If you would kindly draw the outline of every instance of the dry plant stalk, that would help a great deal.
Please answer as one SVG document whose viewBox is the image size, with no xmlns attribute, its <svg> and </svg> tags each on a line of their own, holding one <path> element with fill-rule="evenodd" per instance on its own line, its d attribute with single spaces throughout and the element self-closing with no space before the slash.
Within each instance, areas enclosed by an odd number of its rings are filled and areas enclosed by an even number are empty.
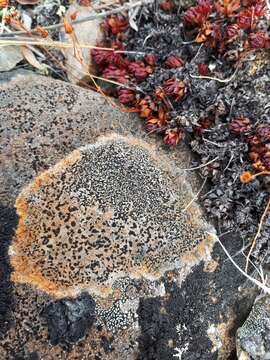
<svg viewBox="0 0 270 360">
<path fill-rule="evenodd" d="M 255 246 L 257 240 L 260 235 L 262 226 L 265 218 L 267 214 L 270 207 L 270 196 L 269 199 L 260 220 L 256 234 L 254 238 L 248 254 L 247 257 L 246 261 L 245 272 L 247 273 L 249 261 L 250 257 Z"/>
<path fill-rule="evenodd" d="M 73 44 L 57 41 L 46 41 L 37 39 L 25 38 L 21 39 L 18 37 L 19 38 L 11 39 L 0 39 L 0 46 L 7 46 L 5 45 L 14 46 L 20 46 L 31 45 L 42 46 L 58 48 L 73 48 Z M 114 49 L 110 48 L 104 48 L 96 46 L 84 44 L 78 44 L 78 47 L 81 48 L 97 49 L 110 51 L 114 51 Z"/>
<path fill-rule="evenodd" d="M 129 3 L 111 10 L 102 12 L 95 15 L 92 15 L 79 20 L 71 21 L 71 25 L 77 24 L 93 20 L 98 18 L 102 18 L 107 16 L 109 15 L 116 14 L 120 12 L 141 6 L 150 4 L 154 3 L 155 0 L 141 0 L 133 3 Z M 45 27 L 43 29 L 50 30 L 59 28 L 64 27 L 64 23 L 60 23 L 58 24 L 52 25 Z M 28 33 L 28 34 L 35 31 L 35 29 L 28 31 L 15 31 L 9 34 L 13 35 L 24 34 Z M 4 34 L 0 34 L 0 37 L 4 37 L 6 35 Z"/>
<path fill-rule="evenodd" d="M 219 236 L 215 236 L 215 237 L 217 241 L 220 245 L 227 256 L 228 258 L 238 271 L 249 280 L 254 284 L 256 285 L 266 293 L 269 295 L 270 295 L 270 288 L 262 282 L 261 282 L 249 275 L 243 270 L 240 267 L 234 260 L 227 250 L 218 237 Z"/>
</svg>

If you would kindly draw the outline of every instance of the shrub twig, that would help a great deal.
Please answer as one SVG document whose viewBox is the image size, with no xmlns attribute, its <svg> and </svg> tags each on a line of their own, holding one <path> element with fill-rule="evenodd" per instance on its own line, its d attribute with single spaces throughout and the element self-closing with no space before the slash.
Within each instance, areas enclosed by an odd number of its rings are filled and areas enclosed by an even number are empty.
<svg viewBox="0 0 270 360">
<path fill-rule="evenodd" d="M 256 234 L 254 238 L 248 254 L 247 257 L 246 261 L 245 272 L 247 273 L 249 261 L 250 257 L 255 246 L 257 240 L 260 235 L 262 226 L 264 221 L 265 217 L 266 216 L 270 206 L 270 196 L 269 199 L 260 220 Z"/>
<path fill-rule="evenodd" d="M 263 291 L 269 295 L 270 295 L 270 288 L 263 283 L 257 280 L 249 275 L 243 270 L 240 267 L 233 259 L 227 250 L 218 237 L 212 233 L 207 232 L 209 233 L 208 234 L 215 237 L 217 241 L 220 245 L 227 256 L 232 263 L 237 269 L 240 273 L 253 283 L 263 290 Z"/>
</svg>

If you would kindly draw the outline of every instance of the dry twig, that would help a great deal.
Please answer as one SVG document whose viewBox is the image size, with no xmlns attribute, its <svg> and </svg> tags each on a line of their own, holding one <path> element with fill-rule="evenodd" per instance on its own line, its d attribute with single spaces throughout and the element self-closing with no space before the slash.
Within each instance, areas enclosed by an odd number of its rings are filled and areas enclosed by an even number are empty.
<svg viewBox="0 0 270 360">
<path fill-rule="evenodd" d="M 220 158 L 218 156 L 213 159 L 204 164 L 202 164 L 198 166 L 192 168 L 188 168 L 180 169 L 186 171 L 196 170 L 204 167 L 214 162 Z"/>
<path fill-rule="evenodd" d="M 199 190 L 192 199 L 185 207 L 182 211 L 185 212 L 192 204 L 198 197 L 203 189 L 206 183 L 207 179 L 208 178 L 205 178 L 203 183 Z"/>
<path fill-rule="evenodd" d="M 233 259 L 227 250 L 218 237 L 212 233 L 206 232 L 210 235 L 215 237 L 217 241 L 220 245 L 227 256 L 232 263 L 237 269 L 240 273 L 253 283 L 263 290 L 263 291 L 269 295 L 270 295 L 270 288 L 264 283 L 257 280 L 249 275 L 243 270 L 240 267 Z"/>
<path fill-rule="evenodd" d="M 236 74 L 238 70 L 238 68 L 236 68 L 236 70 L 234 72 L 229 78 L 225 79 L 220 79 L 215 77 L 207 76 L 199 76 L 190 74 L 191 79 L 192 78 L 199 79 L 207 79 L 217 81 L 221 83 L 230 83 L 228 82 L 232 81 Z"/>
<path fill-rule="evenodd" d="M 30 38 L 23 38 L 18 37 L 14 38 L 2 39 L 0 37 L 0 46 L 7 46 L 5 45 L 18 46 L 30 45 L 41 46 L 59 48 L 72 48 L 74 47 L 73 43 L 62 42 L 58 41 L 48 41 L 40 39 Z M 100 50 L 114 51 L 114 49 L 112 48 L 106 48 L 95 46 L 84 44 L 78 44 L 77 46 L 80 48 L 101 49 Z"/>
<path fill-rule="evenodd" d="M 142 0 L 132 3 L 128 3 L 124 5 L 114 9 L 96 14 L 97 15 L 91 15 L 79 20 L 71 21 L 70 22 L 72 25 L 81 23 L 104 17 L 111 15 L 116 14 L 120 12 L 141 6 L 150 4 L 154 3 L 155 0 Z M 60 24 L 49 25 L 51 26 L 44 27 L 44 29 L 48 30 L 52 30 L 63 27 L 65 23 L 58 23 Z M 29 31 L 15 31 L 9 34 L 10 35 L 28 34 L 33 32 L 36 30 L 34 29 L 33 29 Z M 4 34 L 0 34 L 0 37 L 4 37 L 6 35 Z"/>
<path fill-rule="evenodd" d="M 265 217 L 266 216 L 270 206 L 270 196 L 269 199 L 260 220 L 257 231 L 252 243 L 251 247 L 247 256 L 246 261 L 245 272 L 247 273 L 249 261 L 250 257 L 255 246 L 257 240 L 260 235 L 262 226 L 264 221 Z"/>
</svg>

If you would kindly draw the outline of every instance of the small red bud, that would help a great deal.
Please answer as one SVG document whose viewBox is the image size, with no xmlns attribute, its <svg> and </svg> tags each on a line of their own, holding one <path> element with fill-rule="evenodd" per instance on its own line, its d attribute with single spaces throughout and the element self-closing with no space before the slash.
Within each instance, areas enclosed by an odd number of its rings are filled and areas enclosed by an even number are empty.
<svg viewBox="0 0 270 360">
<path fill-rule="evenodd" d="M 147 64 L 151 66 L 155 66 L 156 64 L 156 56 L 152 54 L 148 54 L 150 55 L 146 55 L 144 59 Z"/>
<path fill-rule="evenodd" d="M 164 139 L 163 139 L 165 144 L 168 145 L 172 146 L 176 146 L 182 138 L 183 136 L 183 134 L 176 129 L 168 129 L 170 130 L 166 130 Z"/>
<path fill-rule="evenodd" d="M 207 76 L 208 74 L 208 70 L 209 72 L 208 66 L 205 64 L 200 63 L 199 65 L 198 63 L 198 71 L 200 76 Z"/>
<path fill-rule="evenodd" d="M 165 64 L 168 68 L 173 69 L 181 67 L 184 65 L 184 61 L 179 57 L 174 55 L 169 56 L 166 60 L 165 63 Z"/>
<path fill-rule="evenodd" d="M 118 92 L 118 98 L 121 104 L 126 105 L 133 105 L 135 100 L 135 95 L 134 91 L 133 91 L 129 89 L 120 89 Z"/>
<path fill-rule="evenodd" d="M 230 132 L 236 135 L 239 135 L 248 131 L 251 127 L 250 121 L 248 118 L 242 117 L 238 117 L 233 120 L 233 121 L 229 126 L 229 128 Z"/>
</svg>

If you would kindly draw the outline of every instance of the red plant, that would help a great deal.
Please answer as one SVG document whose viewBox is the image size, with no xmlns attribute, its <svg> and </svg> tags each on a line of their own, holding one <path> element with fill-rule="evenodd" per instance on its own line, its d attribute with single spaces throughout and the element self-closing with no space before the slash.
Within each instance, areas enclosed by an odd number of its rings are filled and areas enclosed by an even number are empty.
<svg viewBox="0 0 270 360">
<path fill-rule="evenodd" d="M 128 19 L 127 19 L 122 16 L 115 16 L 113 15 L 109 17 L 102 23 L 102 26 L 103 30 L 114 35 L 116 35 L 125 30 L 126 30 L 129 25 Z"/>
<path fill-rule="evenodd" d="M 252 49 L 257 49 L 270 48 L 270 39 L 267 33 L 263 32 L 264 31 L 260 31 L 258 32 L 249 34 L 248 38 L 245 44 L 245 47 Z"/>
<path fill-rule="evenodd" d="M 153 132 L 161 128 L 161 123 L 159 119 L 157 118 L 151 118 L 147 119 L 146 131 L 147 130 L 149 132 Z"/>
<path fill-rule="evenodd" d="M 202 43 L 206 41 L 211 36 L 212 32 L 212 24 L 209 22 L 205 22 L 200 29 L 199 33 L 197 34 L 196 41 L 198 43 Z"/>
<path fill-rule="evenodd" d="M 254 12 L 255 16 L 258 18 L 259 18 L 263 17 L 266 13 L 266 6 L 265 1 L 258 1 L 255 3 Z"/>
<path fill-rule="evenodd" d="M 233 120 L 233 121 L 229 126 L 229 131 L 235 135 L 239 135 L 243 133 L 246 133 L 251 128 L 251 124 L 249 119 L 244 117 L 238 117 Z"/>
<path fill-rule="evenodd" d="M 261 142 L 265 142 L 270 141 L 270 127 L 268 125 L 262 124 L 257 127 L 256 132 L 257 137 L 259 138 Z"/>
<path fill-rule="evenodd" d="M 155 66 L 157 61 L 156 56 L 152 54 L 148 54 L 150 55 L 146 55 L 144 59 L 147 64 L 151 66 Z"/>
<path fill-rule="evenodd" d="M 256 4 L 256 5 L 244 10 L 243 11 L 239 13 L 238 17 L 238 21 L 237 21 L 239 28 L 246 30 L 253 30 L 255 27 L 259 19 L 265 15 L 265 5 L 262 1 Z"/>
<path fill-rule="evenodd" d="M 183 137 L 183 133 L 182 133 L 177 129 L 168 129 L 167 131 L 166 129 L 165 135 L 163 140 L 166 145 L 175 146 L 179 143 L 180 139 Z"/>
<path fill-rule="evenodd" d="M 239 35 L 240 30 L 238 25 L 236 24 L 229 24 L 226 28 L 226 33 L 227 41 L 230 42 L 236 39 Z"/>
<path fill-rule="evenodd" d="M 254 25 L 254 16 L 251 14 L 253 13 L 251 9 L 248 9 L 244 10 L 239 14 L 237 22 L 239 27 L 239 28 L 247 30 L 250 29 L 252 29 Z"/>
<path fill-rule="evenodd" d="M 146 67 L 144 63 L 141 61 L 134 61 L 129 64 L 128 69 L 135 77 L 138 82 L 142 82 L 143 81 L 152 73 L 152 69 L 150 66 Z"/>
<path fill-rule="evenodd" d="M 208 65 L 201 63 L 197 65 L 198 68 L 198 72 L 200 76 L 207 76 L 209 71 Z"/>
<path fill-rule="evenodd" d="M 242 0 L 242 4 L 244 7 L 248 7 L 253 6 L 259 3 L 263 3 L 262 2 L 264 3 L 264 0 Z"/>
<path fill-rule="evenodd" d="M 160 5 L 160 7 L 163 11 L 167 12 L 171 12 L 173 9 L 174 5 L 172 1 L 173 0 L 167 0 L 163 1 Z"/>
<path fill-rule="evenodd" d="M 114 65 L 120 68 L 127 68 L 127 67 L 129 63 L 127 59 L 124 59 L 122 55 L 113 51 L 98 49 L 97 50 L 96 48 L 91 50 L 91 54 L 95 62 L 99 67 L 102 71 L 107 65 Z"/>
<path fill-rule="evenodd" d="M 255 135 L 251 135 L 253 136 L 249 136 L 247 139 L 247 143 L 251 146 L 255 146 L 259 144 L 260 144 L 260 139 Z"/>
<path fill-rule="evenodd" d="M 206 20 L 210 14 L 212 10 L 212 6 L 209 0 L 198 0 L 198 5 L 194 7 L 192 7 L 185 12 L 184 17 L 183 19 L 185 24 L 189 27 L 201 27 L 202 25 Z"/>
<path fill-rule="evenodd" d="M 181 99 L 182 99 L 186 92 L 186 83 L 183 81 L 172 78 L 170 78 L 163 84 L 163 88 L 167 96 L 172 96 L 174 97 L 176 101 L 179 101 Z"/>
<path fill-rule="evenodd" d="M 173 69 L 181 67 L 184 65 L 184 61 L 179 57 L 174 55 L 170 55 L 166 60 L 164 64 L 170 69 Z"/>
<path fill-rule="evenodd" d="M 152 116 L 152 112 L 158 110 L 157 107 L 157 106 L 153 100 L 148 96 L 143 99 L 139 101 L 138 106 L 139 112 L 139 116 L 143 118 L 148 118 Z"/>
<path fill-rule="evenodd" d="M 170 102 L 168 100 L 167 95 L 163 87 L 157 87 L 154 92 L 155 97 L 156 97 L 159 101 L 160 99 L 168 110 L 171 106 Z M 164 116 L 165 112 L 163 108 L 162 107 L 162 112 Z M 161 116 L 159 113 L 159 117 Z"/>
<path fill-rule="evenodd" d="M 219 47 L 223 46 L 222 36 L 221 29 L 220 25 L 215 23 L 212 24 L 208 22 L 205 22 L 201 28 L 196 38 L 196 42 L 201 43 L 205 42 L 207 46 L 214 48 L 218 45 L 219 45 Z"/>
<path fill-rule="evenodd" d="M 204 119 L 200 119 L 198 123 L 198 126 L 195 127 L 195 133 L 199 135 L 200 137 L 205 131 L 205 130 L 209 129 L 213 122 L 210 118 L 202 118 Z"/>
<path fill-rule="evenodd" d="M 116 81 L 119 83 L 121 83 L 125 84 L 128 82 L 129 78 L 126 69 L 120 69 L 114 65 L 108 65 L 110 66 L 106 67 L 102 74 L 104 78 Z"/>
<path fill-rule="evenodd" d="M 268 152 L 263 156 L 262 161 L 262 162 L 265 168 L 270 169 L 270 153 Z"/>
<path fill-rule="evenodd" d="M 126 105 L 133 105 L 135 101 L 136 98 L 135 93 L 133 90 L 127 89 L 120 89 L 118 92 L 118 98 L 121 104 Z"/>
<path fill-rule="evenodd" d="M 166 113 L 163 107 L 164 106 L 159 106 L 158 113 L 156 117 L 150 117 L 147 119 L 147 123 L 146 127 L 147 131 L 152 132 L 162 128 L 166 123 L 167 119 Z"/>
<path fill-rule="evenodd" d="M 233 16 L 236 11 L 239 10 L 239 9 L 241 5 L 240 0 L 219 0 L 215 5 L 216 10 L 221 14 L 226 17 L 230 17 Z"/>
</svg>

